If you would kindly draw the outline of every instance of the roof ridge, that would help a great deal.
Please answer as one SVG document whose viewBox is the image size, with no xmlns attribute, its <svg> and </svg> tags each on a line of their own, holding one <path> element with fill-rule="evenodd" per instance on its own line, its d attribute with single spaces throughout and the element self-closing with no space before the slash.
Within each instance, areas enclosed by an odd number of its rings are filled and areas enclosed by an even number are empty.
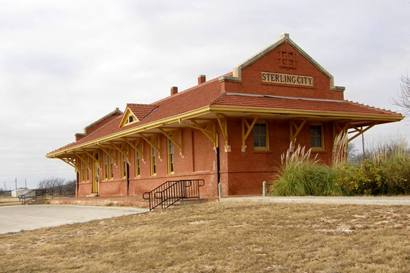
<svg viewBox="0 0 410 273">
<path fill-rule="evenodd" d="M 126 106 L 130 105 L 139 106 L 158 106 L 154 104 L 149 104 L 139 103 L 126 103 Z"/>
<path fill-rule="evenodd" d="M 107 118 L 116 114 L 121 114 L 122 116 L 123 112 L 117 107 L 112 111 L 110 112 L 98 119 L 89 124 L 85 127 L 84 126 L 84 131 L 86 131 L 86 129 L 98 123 L 99 122 L 100 122 Z"/>
<path fill-rule="evenodd" d="M 122 113 L 122 114 L 114 118 L 100 127 L 99 127 L 93 131 L 89 134 L 88 134 L 84 137 L 88 137 L 93 135 L 94 134 L 98 131 L 99 131 L 103 128 L 115 121 L 119 118 L 123 118 L 124 113 Z M 78 141 L 77 141 L 73 143 L 78 143 Z"/>
</svg>

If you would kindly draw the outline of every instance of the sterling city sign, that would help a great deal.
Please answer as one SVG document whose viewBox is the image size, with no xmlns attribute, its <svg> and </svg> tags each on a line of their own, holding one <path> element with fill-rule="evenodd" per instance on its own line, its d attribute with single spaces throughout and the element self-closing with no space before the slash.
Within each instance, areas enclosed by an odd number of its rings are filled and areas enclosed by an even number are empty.
<svg viewBox="0 0 410 273">
<path fill-rule="evenodd" d="M 314 83 L 314 81 L 313 77 L 306 76 L 300 75 L 284 74 L 280 73 L 262 72 L 261 74 L 261 78 L 263 83 L 277 84 L 281 84 L 299 86 L 313 87 Z"/>
</svg>

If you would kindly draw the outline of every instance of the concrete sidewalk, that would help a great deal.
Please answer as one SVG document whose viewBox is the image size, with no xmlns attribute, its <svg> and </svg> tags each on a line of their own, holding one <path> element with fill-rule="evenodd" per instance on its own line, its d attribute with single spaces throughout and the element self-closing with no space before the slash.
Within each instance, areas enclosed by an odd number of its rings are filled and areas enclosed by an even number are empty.
<svg viewBox="0 0 410 273">
<path fill-rule="evenodd" d="M 86 206 L 60 205 L 28 205 L 24 206 L 8 206 L 0 207 L 0 234 L 12 232 L 18 232 L 24 230 L 29 230 L 46 227 L 50 227 L 68 224 L 87 222 L 93 220 L 109 218 L 127 215 L 143 213 L 148 211 L 147 209 L 124 207 L 108 207 Z"/>
<path fill-rule="evenodd" d="M 244 197 L 229 197 L 220 199 L 223 202 L 241 202 L 245 201 L 267 203 L 272 203 L 305 204 L 323 204 L 346 205 L 379 205 L 394 206 L 398 205 L 403 206 L 410 206 L 410 196 L 400 196 L 388 197 L 390 196 L 374 197 L 363 196 L 357 197 L 319 197 L 315 196 L 281 197 L 276 197 L 249 196 Z"/>
</svg>

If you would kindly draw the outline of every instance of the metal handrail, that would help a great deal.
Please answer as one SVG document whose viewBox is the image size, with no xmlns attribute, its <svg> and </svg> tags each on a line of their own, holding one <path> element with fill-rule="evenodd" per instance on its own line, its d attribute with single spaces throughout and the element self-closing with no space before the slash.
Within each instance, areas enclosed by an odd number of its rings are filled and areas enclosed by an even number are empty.
<svg viewBox="0 0 410 273">
<path fill-rule="evenodd" d="M 205 185 L 205 181 L 202 179 L 192 179 L 190 180 L 183 180 L 167 181 L 150 191 L 143 194 L 143 199 L 149 201 L 149 209 L 152 210 L 159 206 L 160 206 L 164 209 L 169 207 L 181 200 L 186 199 L 200 199 L 200 192 L 199 188 Z"/>
</svg>

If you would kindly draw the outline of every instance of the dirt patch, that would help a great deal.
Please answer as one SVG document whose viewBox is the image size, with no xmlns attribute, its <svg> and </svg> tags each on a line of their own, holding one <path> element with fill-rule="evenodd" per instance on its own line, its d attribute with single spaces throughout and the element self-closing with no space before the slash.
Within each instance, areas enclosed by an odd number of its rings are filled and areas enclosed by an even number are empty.
<svg viewBox="0 0 410 273">
<path fill-rule="evenodd" d="M 185 206 L 169 210 L 73 225 L 0 236 L 0 269 L 5 272 L 220 272 L 402 272 L 410 272 L 410 207 L 323 205 L 300 205 L 241 203 L 215 203 Z"/>
</svg>

